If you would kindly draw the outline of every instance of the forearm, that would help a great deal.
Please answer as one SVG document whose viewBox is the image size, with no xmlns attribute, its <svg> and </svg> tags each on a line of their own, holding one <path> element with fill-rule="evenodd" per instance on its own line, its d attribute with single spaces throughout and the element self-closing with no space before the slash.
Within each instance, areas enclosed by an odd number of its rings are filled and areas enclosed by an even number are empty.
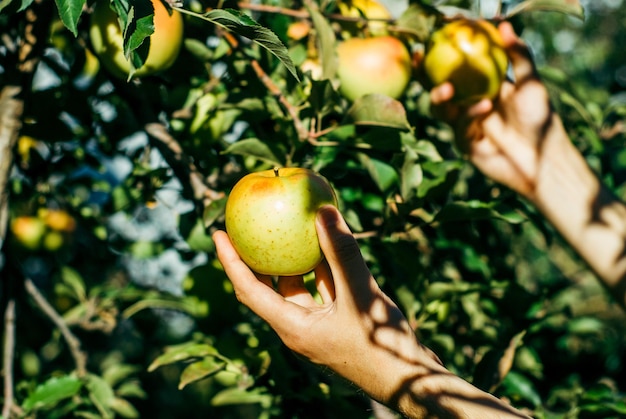
<svg viewBox="0 0 626 419">
<path fill-rule="evenodd" d="M 407 322 L 398 327 L 375 327 L 369 337 L 359 345 L 363 350 L 354 355 L 352 360 L 333 359 L 331 368 L 358 386 L 373 398 L 413 419 L 456 418 L 479 418 L 483 419 L 498 418 L 527 418 L 506 403 L 487 393 L 480 390 L 446 369 L 433 352 L 419 343 Z"/>
<path fill-rule="evenodd" d="M 555 122 L 547 137 L 551 137 L 540 150 L 540 161 L 537 185 L 531 200 L 604 283 L 621 305 L 626 307 L 626 206 L 613 195 L 600 181 L 587 164 L 583 157 L 568 139 L 559 119 L 555 116 Z"/>
</svg>

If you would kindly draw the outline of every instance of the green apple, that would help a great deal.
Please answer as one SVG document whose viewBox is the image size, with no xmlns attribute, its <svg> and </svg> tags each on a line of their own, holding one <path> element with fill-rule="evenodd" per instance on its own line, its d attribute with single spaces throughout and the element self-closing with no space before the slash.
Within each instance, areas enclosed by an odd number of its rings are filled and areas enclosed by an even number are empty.
<svg viewBox="0 0 626 419">
<path fill-rule="evenodd" d="M 143 65 L 134 72 L 133 77 L 140 77 L 156 73 L 170 67 L 178 56 L 183 40 L 183 18 L 177 10 L 168 10 L 162 0 L 151 0 L 154 11 L 153 20 L 154 32 L 149 38 L 149 49 L 147 57 Z M 89 36 L 94 51 L 108 71 L 118 78 L 127 79 L 131 70 L 131 64 L 124 54 L 123 45 L 124 38 L 116 13 L 111 9 L 109 0 L 97 0 L 90 17 Z"/>
<path fill-rule="evenodd" d="M 411 56 L 405 45 L 397 38 L 390 36 L 381 36 L 368 38 L 350 38 L 338 44 L 337 49 L 338 64 L 337 75 L 340 85 L 339 89 L 342 95 L 351 101 L 367 94 L 382 94 L 395 98 L 400 97 L 405 90 L 411 78 L 412 66 Z"/>
<path fill-rule="evenodd" d="M 448 81 L 452 83 L 455 90 L 454 101 L 458 103 L 469 104 L 476 102 L 484 98 L 492 98 L 496 96 L 506 75 L 508 59 L 499 31 L 488 21 L 463 18 L 451 22 L 434 32 L 431 37 L 422 63 L 424 72 L 432 84 L 436 86 Z"/>
<path fill-rule="evenodd" d="M 274 168 L 276 169 L 250 173 L 239 180 L 230 192 L 225 209 L 226 230 L 235 248 L 242 259 L 252 270 L 260 274 L 279 276 L 301 275 L 311 271 L 320 263 L 323 257 L 318 240 L 315 224 L 317 210 L 325 204 L 336 205 L 337 201 L 333 190 L 327 180 L 312 170 L 301 168 Z"/>
</svg>

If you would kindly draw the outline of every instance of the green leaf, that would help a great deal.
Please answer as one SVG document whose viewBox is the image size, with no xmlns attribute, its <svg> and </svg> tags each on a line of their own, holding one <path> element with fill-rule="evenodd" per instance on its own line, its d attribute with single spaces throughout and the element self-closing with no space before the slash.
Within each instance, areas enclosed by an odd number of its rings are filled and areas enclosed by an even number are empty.
<svg viewBox="0 0 626 419">
<path fill-rule="evenodd" d="M 404 160 L 400 172 L 400 177 L 401 181 L 400 186 L 402 197 L 406 200 L 415 195 L 415 192 L 423 180 L 423 174 L 421 166 L 419 163 L 419 157 L 417 152 L 413 148 L 408 148 L 404 156 Z"/>
<path fill-rule="evenodd" d="M 242 12 L 232 9 L 214 9 L 198 17 L 213 23 L 227 29 L 239 35 L 247 38 L 264 48 L 278 58 L 286 67 L 296 80 L 299 80 L 295 66 L 289 55 L 286 47 L 275 34 L 271 30 L 260 25 L 247 15 Z M 183 9 L 176 9 L 184 13 L 191 13 Z"/>
<path fill-rule="evenodd" d="M 419 198 L 423 198 L 433 191 L 441 189 L 449 182 L 451 182 L 454 177 L 463 166 L 463 163 L 459 161 L 451 161 L 445 160 L 443 161 L 427 161 L 422 164 L 422 169 L 424 173 L 424 178 L 418 187 L 417 194 Z"/>
<path fill-rule="evenodd" d="M 64 284 L 65 284 L 72 290 L 74 295 L 79 301 L 84 302 L 86 299 L 86 291 L 84 282 L 82 277 L 77 271 L 72 268 L 68 266 L 63 266 L 61 269 L 61 278 Z"/>
<path fill-rule="evenodd" d="M 181 390 L 186 386 L 191 383 L 207 377 L 224 369 L 226 365 L 225 361 L 217 360 L 212 357 L 206 357 L 199 361 L 192 363 L 185 368 L 181 374 L 178 389 Z"/>
<path fill-rule="evenodd" d="M 141 417 L 138 411 L 131 403 L 124 399 L 115 396 L 111 403 L 111 407 L 116 413 L 125 418 L 131 418 L 131 419 Z"/>
<path fill-rule="evenodd" d="M 71 31 L 74 36 L 78 36 L 77 27 L 78 21 L 81 15 L 84 6 L 87 0 L 55 0 L 60 17 L 64 25 Z"/>
<path fill-rule="evenodd" d="M 257 138 L 250 138 L 235 142 L 222 152 L 225 154 L 232 154 L 255 157 L 260 160 L 276 166 L 282 166 L 284 165 L 268 145 Z"/>
<path fill-rule="evenodd" d="M 508 19 L 515 15 L 523 12 L 538 11 L 550 11 L 564 13 L 578 18 L 584 21 L 584 9 L 578 0 L 525 0 L 515 6 L 505 14 Z"/>
<path fill-rule="evenodd" d="M 77 395 L 83 385 L 82 381 L 78 378 L 73 376 L 64 376 L 60 377 L 54 377 L 39 385 L 35 389 L 26 399 L 21 407 L 28 412 L 33 410 L 52 407 L 62 400 Z"/>
<path fill-rule="evenodd" d="M 226 197 L 211 201 L 207 206 L 206 204 L 202 217 L 202 224 L 205 228 L 210 226 L 224 213 L 225 205 L 227 201 Z"/>
<path fill-rule="evenodd" d="M 358 156 L 361 163 L 368 171 L 372 179 L 383 193 L 385 191 L 398 182 L 398 174 L 392 166 L 381 161 L 370 157 L 363 153 L 359 153 Z"/>
<path fill-rule="evenodd" d="M 220 406 L 238 404 L 248 404 L 267 403 L 271 402 L 272 395 L 262 393 L 265 389 L 261 388 L 256 388 L 248 390 L 235 387 L 233 388 L 227 388 L 215 395 L 211 401 L 211 405 L 216 406 Z"/>
<path fill-rule="evenodd" d="M 360 97 L 356 100 L 348 111 L 346 119 L 352 122 L 356 125 L 370 125 L 394 128 L 402 130 L 410 130 L 411 126 L 407 118 L 406 111 L 402 103 L 390 97 L 380 94 L 371 94 Z"/>
<path fill-rule="evenodd" d="M 316 31 L 316 38 L 319 57 L 322 67 L 322 79 L 332 80 L 336 73 L 338 63 L 335 54 L 336 37 L 333 29 L 328 21 L 318 10 L 309 6 L 314 2 L 305 2 L 305 5 L 310 15 Z"/>
<path fill-rule="evenodd" d="M 541 398 L 532 381 L 523 375 L 512 370 L 504 379 L 502 385 L 506 392 L 506 395 L 514 401 L 518 401 L 522 400 L 530 402 L 535 406 L 539 406 L 541 403 Z"/>
<path fill-rule="evenodd" d="M 173 346 L 166 348 L 165 352 L 153 361 L 148 368 L 148 371 L 151 372 L 162 366 L 186 360 L 190 358 L 199 358 L 218 355 L 218 351 L 213 347 L 207 344 L 203 344 L 194 342 L 190 342 L 179 345 Z"/>
<path fill-rule="evenodd" d="M 113 401 L 115 397 L 114 392 L 110 385 L 101 377 L 90 373 L 87 377 L 86 387 L 89 389 L 90 394 L 90 398 L 100 413 L 104 418 L 113 418 L 114 414 L 112 408 Z"/>
<path fill-rule="evenodd" d="M 475 200 L 469 201 L 460 201 L 451 203 L 445 206 L 435 217 L 435 221 L 443 222 L 447 222 L 467 220 L 475 220 L 495 218 L 514 224 L 523 223 L 526 219 L 519 213 L 502 205 L 498 206 L 497 203 L 491 202 L 487 203 Z"/>
<path fill-rule="evenodd" d="M 102 377 L 111 387 L 115 386 L 130 376 L 134 374 L 139 371 L 139 367 L 133 365 L 125 364 L 113 363 L 103 372 Z"/>
<path fill-rule="evenodd" d="M 436 9 L 434 7 L 418 3 L 412 3 L 406 8 L 402 14 L 397 20 L 394 26 L 398 30 L 404 33 L 408 33 L 416 37 L 420 42 L 425 43 L 429 38 L 431 33 L 440 21 L 442 14 Z"/>
</svg>

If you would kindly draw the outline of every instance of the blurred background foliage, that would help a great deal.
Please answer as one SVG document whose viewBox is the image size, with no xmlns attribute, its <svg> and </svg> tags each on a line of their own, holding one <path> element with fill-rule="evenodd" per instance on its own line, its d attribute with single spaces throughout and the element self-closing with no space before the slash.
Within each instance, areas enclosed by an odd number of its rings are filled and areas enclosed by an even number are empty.
<svg viewBox="0 0 626 419">
<path fill-rule="evenodd" d="M 422 342 L 433 349 L 451 370 L 539 418 L 616 418 L 626 416 L 626 317 L 595 278 L 530 205 L 470 167 L 453 146 L 451 129 L 430 116 L 427 91 L 416 76 L 398 102 L 376 96 L 351 104 L 338 93 L 336 83 L 303 73 L 301 66 L 310 55 L 327 54 L 332 38 L 367 32 L 367 19 L 341 20 L 335 1 L 301 2 L 282 0 L 250 2 L 186 0 L 184 47 L 174 65 L 163 73 L 128 82 L 110 76 L 90 51 L 87 16 L 93 2 L 7 0 L 0 3 L 0 86 L 4 86 L 1 113 L 18 110 L 3 98 L 10 86 L 22 87 L 20 125 L 13 152 L 1 155 L 3 171 L 13 164 L 7 186 L 10 229 L 3 244 L 1 302 L 4 316 L 3 413 L 7 417 L 294 418 L 391 417 L 349 384 L 289 353 L 268 326 L 238 303 L 214 253 L 210 232 L 223 226 L 222 212 L 229 188 L 244 174 L 278 165 L 309 166 L 326 176 L 338 192 L 341 209 L 360 242 L 364 254 L 381 287 L 400 304 Z M 583 0 L 584 19 L 553 11 L 529 10 L 509 17 L 533 51 L 542 76 L 574 142 L 601 177 L 621 197 L 626 196 L 626 11 L 622 0 Z M 411 1 L 413 30 L 428 31 L 433 18 L 461 13 L 498 17 L 520 5 L 520 1 Z M 258 44 L 242 14 L 282 40 L 299 77 L 290 74 L 289 65 Z M 201 17 L 207 10 L 236 9 L 232 31 Z M 35 18 L 34 67 L 28 73 L 20 56 Z M 400 34 L 419 60 L 425 38 Z M 387 5 L 397 19 L 410 8 L 406 1 L 388 0 Z M 18 239 L 23 231 L 36 232 L 31 242 Z M 303 36 L 293 34 L 295 21 L 305 28 Z M 530 6 L 569 3 L 529 1 Z"/>
</svg>

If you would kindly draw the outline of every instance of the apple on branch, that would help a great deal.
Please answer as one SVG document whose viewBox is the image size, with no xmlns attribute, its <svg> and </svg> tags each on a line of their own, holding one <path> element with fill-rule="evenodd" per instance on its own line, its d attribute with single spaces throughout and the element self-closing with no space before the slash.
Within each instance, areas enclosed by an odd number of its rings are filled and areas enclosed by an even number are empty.
<svg viewBox="0 0 626 419">
<path fill-rule="evenodd" d="M 226 230 L 234 247 L 244 262 L 254 271 L 260 274 L 276 276 L 289 276 L 305 274 L 313 270 L 321 261 L 323 257 L 317 236 L 315 221 L 318 209 L 326 204 L 337 205 L 335 193 L 326 179 L 312 170 L 301 168 L 276 168 L 248 174 L 238 181 L 231 191 L 226 204 L 225 215 Z"/>
<path fill-rule="evenodd" d="M 377 93 L 386 95 L 395 99 L 399 98 L 405 91 L 411 79 L 412 65 L 412 60 L 408 50 L 402 41 L 392 36 L 380 36 L 365 38 L 349 38 L 339 43 L 337 47 L 338 66 L 337 74 L 340 84 L 339 89 L 343 96 L 352 101 L 364 95 Z"/>
<path fill-rule="evenodd" d="M 161 0 L 150 0 L 154 12 L 153 17 L 154 32 L 147 38 L 143 42 L 148 44 L 148 52 L 145 63 L 133 73 L 133 77 L 142 77 L 160 72 L 172 66 L 179 54 L 183 40 L 183 18 L 179 11 L 168 9 Z M 109 0 L 97 0 L 90 17 L 89 30 L 89 36 L 94 51 L 106 69 L 118 78 L 126 79 L 131 72 L 131 63 L 124 52 L 124 35 L 116 14 L 111 7 Z"/>
</svg>

